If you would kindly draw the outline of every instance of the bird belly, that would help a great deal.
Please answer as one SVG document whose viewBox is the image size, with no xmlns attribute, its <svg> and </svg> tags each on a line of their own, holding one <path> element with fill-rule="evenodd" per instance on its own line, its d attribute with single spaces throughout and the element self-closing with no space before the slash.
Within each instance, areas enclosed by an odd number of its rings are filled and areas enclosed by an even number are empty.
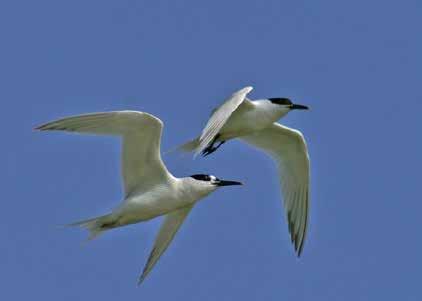
<svg viewBox="0 0 422 301">
<path fill-rule="evenodd" d="M 118 215 L 118 221 L 119 225 L 124 225 L 136 223 L 149 220 L 156 217 L 163 215 L 189 204 L 186 201 L 175 199 L 175 193 L 171 193 L 170 191 L 163 191 L 162 189 L 158 189 L 158 191 L 154 190 L 137 196 L 136 195 L 126 200 L 117 210 L 116 215 Z"/>
<path fill-rule="evenodd" d="M 235 111 L 225 124 L 220 131 L 220 136 L 218 140 L 224 141 L 238 137 L 249 135 L 256 131 L 261 130 L 269 126 L 277 120 L 279 119 L 265 112 L 262 112 L 255 110 L 251 111 L 245 112 L 239 114 Z"/>
</svg>

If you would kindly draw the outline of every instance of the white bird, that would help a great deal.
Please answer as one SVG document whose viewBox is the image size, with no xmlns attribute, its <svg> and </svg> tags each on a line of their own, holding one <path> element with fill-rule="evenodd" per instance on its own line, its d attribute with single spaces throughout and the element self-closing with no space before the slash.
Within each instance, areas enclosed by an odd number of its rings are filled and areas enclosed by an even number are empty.
<svg viewBox="0 0 422 301">
<path fill-rule="evenodd" d="M 270 155 L 277 165 L 291 239 L 298 256 L 302 254 L 308 224 L 309 198 L 309 158 L 305 139 L 300 132 L 275 122 L 292 110 L 308 110 L 306 106 L 292 103 L 288 98 L 270 98 L 251 101 L 245 96 L 254 88 L 246 87 L 232 94 L 221 106 L 213 110 L 212 114 L 200 136 L 180 146 L 176 150 L 195 152 L 195 156 L 200 153 L 204 156 L 211 154 L 228 140 L 238 138 Z M 213 145 L 218 142 L 217 146 Z"/>
<path fill-rule="evenodd" d="M 57 130 L 89 134 L 121 136 L 123 141 L 122 158 L 122 173 L 124 185 L 124 201 L 109 214 L 71 224 L 71 226 L 82 226 L 90 231 L 89 239 L 93 239 L 104 231 L 131 224 L 149 220 L 165 214 L 165 219 L 160 229 L 151 252 L 139 280 L 139 284 L 143 281 L 171 242 L 174 236 L 191 210 L 198 201 L 222 186 L 241 185 L 241 182 L 221 180 L 211 175 L 199 174 L 183 178 L 176 178 L 168 171 L 161 158 L 160 146 L 163 124 L 161 120 L 151 114 L 135 111 L 117 111 L 113 112 L 95 113 L 64 118 L 47 123 L 36 128 L 38 130 Z"/>
</svg>

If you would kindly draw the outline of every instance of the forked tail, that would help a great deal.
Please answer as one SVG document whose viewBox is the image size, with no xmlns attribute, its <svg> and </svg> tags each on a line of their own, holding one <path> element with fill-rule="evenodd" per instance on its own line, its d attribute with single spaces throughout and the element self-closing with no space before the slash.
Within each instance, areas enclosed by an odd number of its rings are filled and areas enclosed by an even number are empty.
<svg viewBox="0 0 422 301">
<path fill-rule="evenodd" d="M 80 221 L 66 225 L 66 226 L 73 227 L 79 227 L 87 229 L 89 232 L 88 240 L 92 240 L 97 237 L 102 233 L 107 230 L 111 229 L 115 227 L 115 218 L 111 215 L 113 214 L 109 214 L 105 215 L 89 219 Z"/>
</svg>

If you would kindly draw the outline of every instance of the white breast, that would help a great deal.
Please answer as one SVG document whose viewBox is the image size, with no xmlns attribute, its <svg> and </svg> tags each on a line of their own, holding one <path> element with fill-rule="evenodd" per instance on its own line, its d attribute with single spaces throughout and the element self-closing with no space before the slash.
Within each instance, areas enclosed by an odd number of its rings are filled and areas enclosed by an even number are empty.
<svg viewBox="0 0 422 301">
<path fill-rule="evenodd" d="M 191 200 L 180 195 L 180 193 L 177 189 L 177 185 L 172 183 L 169 185 L 157 185 L 147 192 L 140 194 L 135 194 L 126 199 L 116 211 L 120 216 L 120 223 L 127 224 L 148 220 L 161 215 L 166 214 L 176 209 L 190 204 Z"/>
</svg>

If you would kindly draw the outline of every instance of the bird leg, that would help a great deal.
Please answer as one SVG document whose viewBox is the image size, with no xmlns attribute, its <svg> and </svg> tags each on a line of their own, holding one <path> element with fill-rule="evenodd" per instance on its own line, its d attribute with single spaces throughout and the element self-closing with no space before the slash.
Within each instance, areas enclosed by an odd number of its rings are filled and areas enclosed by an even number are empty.
<svg viewBox="0 0 422 301">
<path fill-rule="evenodd" d="M 214 145 L 216 142 L 216 141 L 220 136 L 220 134 L 218 134 L 213 140 L 202 152 L 203 157 L 205 157 L 216 151 L 220 146 L 226 142 L 227 141 L 220 141 L 218 145 L 215 148 Z"/>
<path fill-rule="evenodd" d="M 220 149 L 220 146 L 224 144 L 226 141 L 224 140 L 225 141 L 220 141 L 218 145 L 215 147 L 214 151 L 216 151 L 219 147 Z"/>
</svg>

